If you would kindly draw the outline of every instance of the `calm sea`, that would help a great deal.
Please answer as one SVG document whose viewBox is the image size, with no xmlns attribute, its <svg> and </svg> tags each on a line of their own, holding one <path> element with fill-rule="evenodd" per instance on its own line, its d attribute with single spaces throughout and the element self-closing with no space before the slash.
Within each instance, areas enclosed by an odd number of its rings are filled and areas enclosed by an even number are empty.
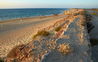
<svg viewBox="0 0 98 62">
<path fill-rule="evenodd" d="M 1 21 L 10 19 L 23 18 L 28 17 L 41 16 L 45 16 L 54 14 L 58 14 L 63 13 L 64 10 L 69 10 L 65 8 L 31 8 L 27 9 L 0 9 L 0 20 L 3 20 Z"/>
</svg>

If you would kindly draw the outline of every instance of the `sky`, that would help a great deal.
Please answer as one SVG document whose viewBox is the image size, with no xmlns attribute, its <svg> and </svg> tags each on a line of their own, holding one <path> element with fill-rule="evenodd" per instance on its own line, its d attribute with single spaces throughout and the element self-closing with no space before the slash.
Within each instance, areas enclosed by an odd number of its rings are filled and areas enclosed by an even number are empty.
<svg viewBox="0 0 98 62">
<path fill-rule="evenodd" d="M 0 0 L 0 8 L 98 8 L 98 0 Z"/>
</svg>

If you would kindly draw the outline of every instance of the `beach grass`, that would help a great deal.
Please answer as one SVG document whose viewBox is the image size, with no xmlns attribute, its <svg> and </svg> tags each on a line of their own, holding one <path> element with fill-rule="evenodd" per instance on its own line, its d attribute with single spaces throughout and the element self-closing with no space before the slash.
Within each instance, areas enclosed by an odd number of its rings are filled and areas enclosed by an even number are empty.
<svg viewBox="0 0 98 62">
<path fill-rule="evenodd" d="M 32 37 L 35 38 L 38 36 L 47 36 L 51 34 L 49 32 L 45 30 L 40 30 L 42 31 L 38 31 L 37 34 L 36 34 Z"/>
<path fill-rule="evenodd" d="M 58 27 L 56 27 L 55 30 L 56 31 L 58 32 L 58 30 L 59 32 L 62 27 L 60 26 Z"/>
</svg>

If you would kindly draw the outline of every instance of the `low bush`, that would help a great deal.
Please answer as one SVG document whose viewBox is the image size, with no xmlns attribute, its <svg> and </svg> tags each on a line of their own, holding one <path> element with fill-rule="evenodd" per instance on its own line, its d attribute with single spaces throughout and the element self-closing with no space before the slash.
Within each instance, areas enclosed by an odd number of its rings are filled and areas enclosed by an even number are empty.
<svg viewBox="0 0 98 62">
<path fill-rule="evenodd" d="M 47 31 L 43 30 L 39 31 L 38 31 L 36 35 L 33 36 L 33 38 L 36 38 L 38 36 L 47 36 L 51 34 Z"/>
<path fill-rule="evenodd" d="M 60 31 L 61 27 L 60 25 L 59 27 L 55 28 L 55 31 L 58 31 L 56 32 Z"/>
</svg>

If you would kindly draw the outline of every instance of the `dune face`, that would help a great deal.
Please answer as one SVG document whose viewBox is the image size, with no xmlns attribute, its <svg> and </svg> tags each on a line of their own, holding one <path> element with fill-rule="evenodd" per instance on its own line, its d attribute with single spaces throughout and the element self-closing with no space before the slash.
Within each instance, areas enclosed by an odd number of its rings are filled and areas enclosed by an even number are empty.
<svg viewBox="0 0 98 62">
<path fill-rule="evenodd" d="M 5 61 L 8 62 L 42 62 L 92 62 L 90 53 L 91 55 L 89 44 L 90 46 L 89 38 L 86 27 L 86 23 L 84 11 L 83 9 L 74 9 L 69 11 L 68 10 L 67 16 L 65 15 L 58 15 L 51 17 L 39 18 L 32 20 L 34 19 L 29 19 L 18 21 L 2 23 L 0 24 L 3 24 L 1 28 L 2 28 L 1 31 L 0 39 L 1 47 L 0 55 L 1 57 L 5 57 Z"/>
</svg>

